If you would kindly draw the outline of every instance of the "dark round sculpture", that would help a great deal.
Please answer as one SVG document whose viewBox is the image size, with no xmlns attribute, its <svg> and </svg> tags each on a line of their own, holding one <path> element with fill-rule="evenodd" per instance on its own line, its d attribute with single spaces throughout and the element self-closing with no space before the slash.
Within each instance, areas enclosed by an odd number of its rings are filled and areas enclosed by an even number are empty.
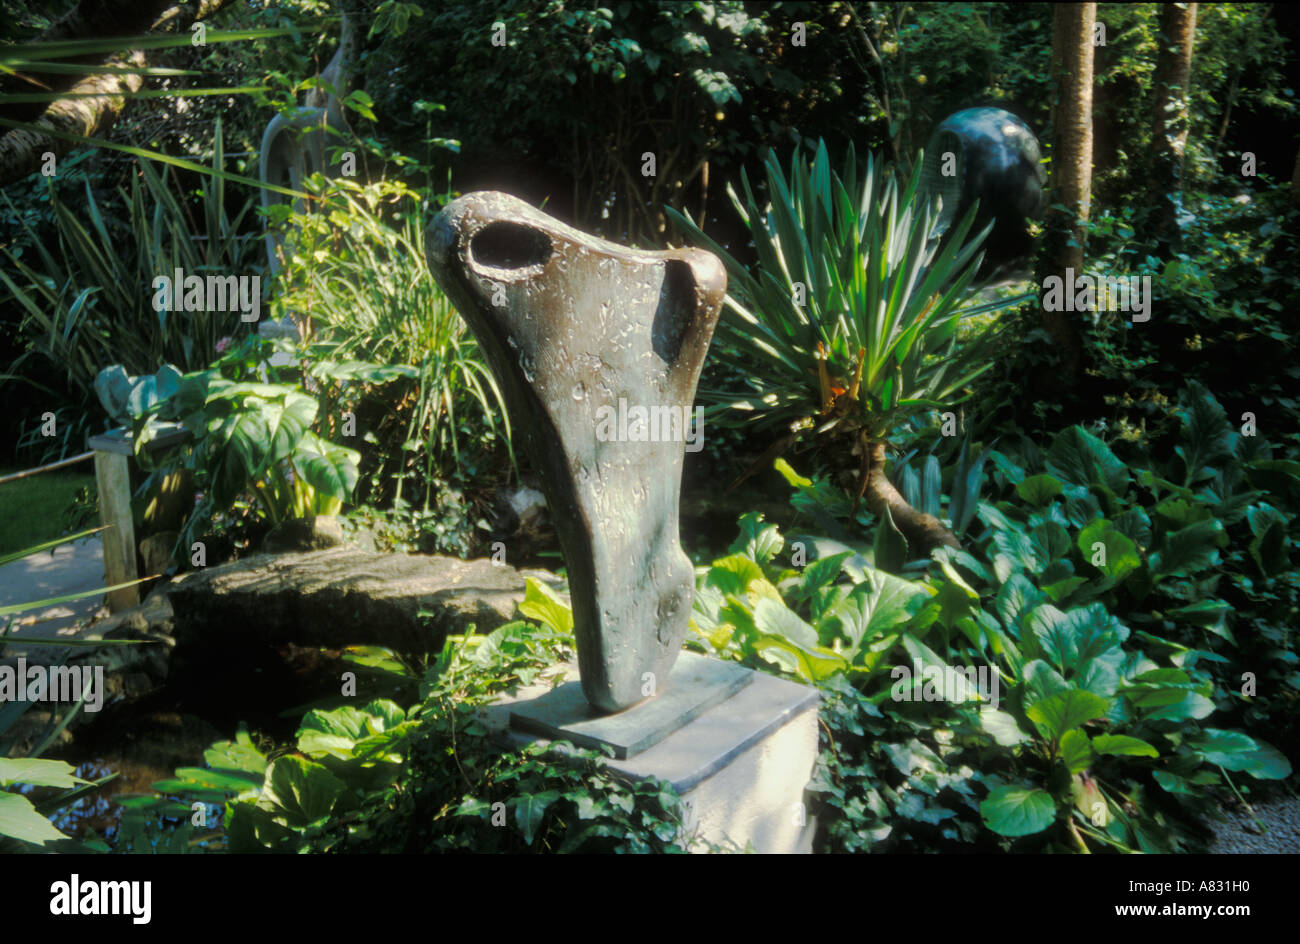
<svg viewBox="0 0 1300 944">
<path fill-rule="evenodd" d="M 977 233 L 992 220 L 997 220 L 985 246 L 984 272 L 1026 266 L 1032 251 L 1032 239 L 1028 231 L 1028 221 L 1039 218 L 1045 208 L 1046 173 L 1042 165 L 1039 143 L 1032 130 L 1016 116 L 1001 108 L 983 107 L 962 110 L 946 118 L 936 129 L 925 152 L 925 186 L 945 197 L 940 226 L 944 231 L 959 221 L 976 199 L 981 203 L 972 233 Z M 946 153 L 954 155 L 947 168 L 956 171 L 950 175 L 943 174 Z"/>
</svg>

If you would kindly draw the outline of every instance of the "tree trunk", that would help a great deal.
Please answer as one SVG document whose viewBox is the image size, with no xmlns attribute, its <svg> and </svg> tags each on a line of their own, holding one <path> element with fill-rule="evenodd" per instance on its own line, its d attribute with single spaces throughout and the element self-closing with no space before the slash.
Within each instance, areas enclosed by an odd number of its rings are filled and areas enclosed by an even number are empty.
<svg viewBox="0 0 1300 944">
<path fill-rule="evenodd" d="M 1052 73 L 1057 86 L 1053 114 L 1053 146 L 1049 204 L 1045 220 L 1045 238 L 1039 260 L 1038 283 L 1053 275 L 1067 281 L 1065 292 L 1074 293 L 1072 278 L 1084 273 L 1084 224 L 1088 219 L 1091 190 L 1094 3 L 1062 3 L 1054 7 L 1052 58 Z M 1061 368 L 1045 375 L 1043 386 L 1058 389 L 1076 384 L 1081 373 L 1082 349 L 1078 329 L 1068 312 L 1043 310 L 1043 322 L 1061 357 Z"/>
<path fill-rule="evenodd" d="M 0 114 L 9 120 L 29 122 L 34 128 L 9 128 L 0 139 L 0 186 L 41 169 L 44 154 L 49 152 L 58 157 L 80 144 L 44 132 L 89 136 L 107 129 L 125 106 L 126 97 L 140 89 L 143 80 L 139 75 L 93 74 L 80 76 L 56 76 L 70 81 L 58 90 L 70 95 L 47 103 L 14 103 L 0 109 Z M 105 0 L 101 3 L 83 2 L 42 36 L 41 42 L 132 35 L 145 29 L 187 31 L 193 23 L 213 15 L 233 0 L 203 0 L 196 6 L 183 6 L 175 3 L 141 2 L 136 10 L 136 0 Z M 98 63 L 121 68 L 142 68 L 147 64 L 143 52 L 135 49 L 106 59 L 98 57 Z M 4 91 L 34 91 L 40 87 L 8 76 Z"/>
<path fill-rule="evenodd" d="M 886 447 L 885 442 L 873 442 L 868 445 L 866 487 L 864 495 L 869 508 L 878 515 L 883 515 L 883 509 L 887 507 L 896 526 L 906 539 L 914 557 L 927 557 L 938 546 L 961 547 L 958 538 L 936 518 L 911 506 L 897 490 L 885 475 Z"/>
<path fill-rule="evenodd" d="M 1300 207 L 1300 149 L 1298 149 L 1293 169 L 1292 186 L 1292 201 L 1295 206 Z"/>
<path fill-rule="evenodd" d="M 70 90 L 73 96 L 53 102 L 46 109 L 44 114 L 32 123 L 33 128 L 13 128 L 0 137 L 0 184 L 16 180 L 40 169 L 46 153 L 52 153 L 57 157 L 74 147 L 76 143 L 45 132 L 90 136 L 109 127 L 125 106 L 125 95 L 138 91 L 143 79 L 137 74 L 99 74 L 85 78 Z M 145 60 L 143 52 L 135 51 L 127 57 L 115 57 L 107 63 L 119 67 L 145 67 Z"/>
<path fill-rule="evenodd" d="M 1179 242 L 1178 211 L 1181 205 L 1184 157 L 1189 125 L 1188 103 L 1197 11 L 1197 3 L 1169 3 L 1162 6 L 1159 24 L 1159 46 L 1154 81 L 1156 97 L 1153 125 L 1153 157 L 1150 178 L 1150 202 L 1156 209 L 1152 223 L 1155 235 L 1165 243 L 1175 245 Z"/>
</svg>

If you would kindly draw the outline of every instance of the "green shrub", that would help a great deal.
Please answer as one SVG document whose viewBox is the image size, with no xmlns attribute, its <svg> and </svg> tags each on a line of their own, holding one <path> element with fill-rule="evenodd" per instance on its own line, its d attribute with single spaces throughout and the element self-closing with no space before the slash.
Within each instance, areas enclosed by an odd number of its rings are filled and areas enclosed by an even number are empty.
<svg viewBox="0 0 1300 944">
<path fill-rule="evenodd" d="M 621 781 L 602 767 L 602 755 L 561 745 L 507 751 L 489 738 L 476 714 L 493 696 L 514 685 L 534 683 L 542 671 L 571 656 L 574 643 L 568 607 L 548 589 L 530 580 L 521 612 L 540 623 L 513 622 L 485 636 L 449 636 L 437 658 L 423 671 L 372 649 L 362 659 L 373 670 L 393 674 L 418 687 L 420 702 L 406 710 L 387 700 L 308 713 L 299 728 L 294 751 L 268 753 L 257 748 L 246 732 L 205 752 L 206 768 L 181 768 L 174 779 L 154 784 L 161 793 L 224 806 L 222 825 L 208 840 L 209 849 L 236 852 L 681 852 L 693 838 L 683 831 L 678 798 L 667 783 Z M 149 813 L 172 801 L 159 797 L 139 801 Z"/>
<path fill-rule="evenodd" d="M 2 249 L 12 269 L 0 268 L 0 280 L 24 315 L 18 331 L 27 348 L 6 370 L 11 379 L 53 374 L 84 410 L 95 403 L 93 382 L 100 369 L 121 363 L 130 375 L 150 375 L 168 362 L 190 372 L 207 367 L 221 339 L 242 331 L 239 313 L 225 312 L 152 310 L 147 298 L 155 277 L 183 269 L 187 275 L 228 274 L 255 271 L 261 244 L 240 229 L 253 204 L 250 196 L 233 216 L 227 211 L 225 181 L 214 176 L 205 187 L 196 222 L 188 202 L 163 175 L 175 173 L 142 160 L 129 192 L 118 190 L 130 227 L 125 237 L 111 229 L 87 183 L 86 221 L 63 204 L 53 188 L 49 199 L 57 228 L 57 241 L 52 246 L 41 240 L 28 219 L 21 221 L 29 243 L 17 252 Z M 213 170 L 225 165 L 220 122 L 214 136 Z"/>
<path fill-rule="evenodd" d="M 274 353 L 303 356 L 296 345 L 251 337 L 226 351 L 211 368 L 181 375 L 163 395 L 135 416 L 134 439 L 137 460 L 159 481 L 177 470 L 188 470 L 201 497 L 180 534 L 179 547 L 187 550 L 213 515 L 229 515 L 244 498 L 252 498 L 251 513 L 273 527 L 288 519 L 336 514 L 351 497 L 357 481 L 359 453 L 324 437 L 312 427 L 321 425 L 318 399 L 304 392 L 300 382 L 264 382 L 271 370 L 282 380 L 292 380 L 293 369 L 275 368 L 268 363 Z M 380 384 L 408 374 L 404 368 L 325 360 L 310 350 L 302 362 L 308 379 L 318 390 L 331 383 Z M 190 434 L 190 439 L 158 455 L 151 454 L 150 443 L 178 425 Z"/>
<path fill-rule="evenodd" d="M 509 421 L 496 383 L 464 323 L 428 273 L 423 233 L 428 222 L 418 195 L 394 181 L 363 185 L 342 178 L 312 187 L 320 199 L 314 213 L 280 213 L 293 228 L 286 246 L 286 260 L 270 308 L 276 316 L 308 317 L 316 348 L 331 359 L 368 361 L 410 367 L 409 380 L 394 386 L 372 411 L 361 499 L 378 506 L 412 504 L 427 514 L 436 503 L 440 486 L 488 465 L 498 440 L 510 456 Z"/>
<path fill-rule="evenodd" d="M 1234 773 L 1272 781 L 1291 775 L 1285 754 L 1258 736 L 1224 727 L 1233 719 L 1274 736 L 1295 699 L 1294 620 L 1297 580 L 1290 564 L 1291 529 L 1300 465 L 1270 458 L 1259 444 L 1235 434 L 1209 393 L 1193 383 L 1179 401 L 1183 443 L 1159 469 L 1130 471 L 1098 438 L 1075 426 L 1021 464 L 992 450 L 994 487 L 1009 491 L 1010 501 L 981 502 L 971 550 L 939 549 L 924 579 L 912 581 L 881 572 L 872 563 L 883 551 L 796 535 L 789 548 L 806 559 L 802 567 L 782 567 L 783 535 L 756 515 L 745 516 L 733 552 L 702 572 L 693 615 L 693 644 L 708 651 L 817 683 L 831 692 L 817 791 L 823 795 L 824 842 L 839 849 L 895 848 L 900 839 L 1063 851 L 1196 849 L 1197 823 L 1217 805 L 1213 790 L 1241 791 Z M 983 690 L 970 682 L 982 670 Z"/>
</svg>

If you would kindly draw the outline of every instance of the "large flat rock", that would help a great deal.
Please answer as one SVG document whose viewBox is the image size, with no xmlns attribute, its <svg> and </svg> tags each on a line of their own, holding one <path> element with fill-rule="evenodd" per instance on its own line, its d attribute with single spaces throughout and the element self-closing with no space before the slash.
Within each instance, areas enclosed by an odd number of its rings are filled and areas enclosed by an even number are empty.
<svg viewBox="0 0 1300 944">
<path fill-rule="evenodd" d="M 544 572 L 525 572 L 485 559 L 465 561 L 449 557 L 378 553 L 349 548 L 275 555 L 261 554 L 181 576 L 168 588 L 178 649 L 232 644 L 250 637 L 270 646 L 289 642 L 304 646 L 380 645 L 402 650 L 437 649 L 444 633 L 465 631 L 471 623 L 484 634 L 512 619 L 524 593 L 526 575 L 552 581 L 556 578 Z M 433 620 L 419 618 L 422 609 L 435 613 Z"/>
</svg>

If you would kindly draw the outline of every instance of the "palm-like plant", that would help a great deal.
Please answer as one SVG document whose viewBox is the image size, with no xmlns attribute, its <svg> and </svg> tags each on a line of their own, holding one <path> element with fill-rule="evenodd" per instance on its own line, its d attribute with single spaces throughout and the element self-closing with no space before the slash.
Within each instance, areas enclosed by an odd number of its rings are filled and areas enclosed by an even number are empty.
<svg viewBox="0 0 1300 944">
<path fill-rule="evenodd" d="M 749 229 L 758 260 L 752 274 L 688 218 L 669 210 L 684 231 L 721 257 L 728 271 L 730 289 L 714 349 L 746 378 L 747 392 L 700 389 L 719 419 L 736 410 L 757 426 L 782 426 L 789 430 L 758 462 L 766 464 L 807 433 L 848 438 L 861 463 L 857 496 L 879 514 L 887 511 L 915 550 L 923 552 L 941 543 L 955 545 L 957 538 L 934 517 L 911 508 L 885 476 L 886 437 L 901 423 L 931 410 L 949 410 L 970 395 L 970 383 L 991 366 L 992 332 L 959 332 L 963 320 L 1020 301 L 1012 298 L 967 307 L 987 230 L 968 239 L 976 207 L 941 241 L 937 226 L 941 208 L 920 188 L 922 160 L 903 184 L 870 156 L 861 177 L 853 150 L 837 175 L 823 142 L 811 160 L 796 151 L 788 174 L 772 153 L 766 163 L 770 204 L 760 203 L 743 173 L 744 201 L 729 187 L 730 198 Z"/>
</svg>

